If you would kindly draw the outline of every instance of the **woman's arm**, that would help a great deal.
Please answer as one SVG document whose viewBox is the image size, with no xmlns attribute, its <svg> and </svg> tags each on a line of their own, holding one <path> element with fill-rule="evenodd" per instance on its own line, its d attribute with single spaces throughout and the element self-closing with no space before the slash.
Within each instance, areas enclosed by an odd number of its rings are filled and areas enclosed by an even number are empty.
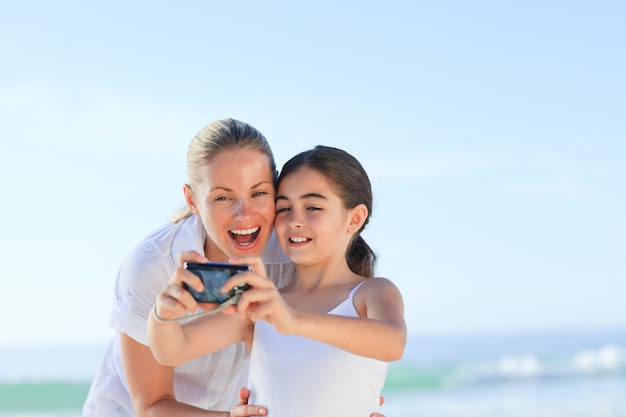
<svg viewBox="0 0 626 417">
<path fill-rule="evenodd" d="M 204 410 L 176 401 L 173 386 L 174 368 L 159 364 L 150 352 L 150 348 L 136 341 L 127 335 L 122 333 L 120 337 L 124 369 L 135 411 L 139 417 L 163 417 L 175 415 L 182 417 L 230 417 L 229 412 Z"/>
<path fill-rule="evenodd" d="M 129 387 L 130 393 L 135 411 L 138 417 L 170 417 L 174 415 L 178 417 L 237 417 L 262 416 L 267 414 L 267 408 L 247 404 L 247 392 L 239 394 L 242 401 L 229 412 L 204 410 L 176 400 L 173 387 L 174 381 L 174 368 L 159 364 L 152 355 L 149 347 L 138 342 L 125 334 L 120 335 L 124 368 Z"/>
<path fill-rule="evenodd" d="M 183 288 L 184 282 L 200 291 L 204 288 L 198 277 L 183 267 L 186 261 L 205 262 L 204 258 L 195 253 L 182 253 L 179 260 L 179 265 L 172 278 L 157 298 L 156 305 L 148 317 L 148 336 L 150 347 L 154 356 L 159 363 L 170 366 L 175 366 L 192 359 L 220 350 L 233 343 L 240 341 L 251 342 L 252 332 L 252 325 L 249 320 L 236 315 L 218 314 L 195 319 L 183 325 L 176 321 L 165 321 L 181 316 L 186 313 L 198 311 L 199 306 L 188 291 Z"/>
<path fill-rule="evenodd" d="M 251 324 L 247 320 L 235 315 L 217 314 L 213 316 L 199 318 L 183 325 L 176 322 L 165 322 L 155 317 L 158 307 L 151 314 L 148 321 L 148 336 L 151 351 L 158 362 L 168 366 L 177 366 L 185 362 L 222 349 L 238 341 L 243 341 L 250 344 L 252 331 Z"/>
</svg>

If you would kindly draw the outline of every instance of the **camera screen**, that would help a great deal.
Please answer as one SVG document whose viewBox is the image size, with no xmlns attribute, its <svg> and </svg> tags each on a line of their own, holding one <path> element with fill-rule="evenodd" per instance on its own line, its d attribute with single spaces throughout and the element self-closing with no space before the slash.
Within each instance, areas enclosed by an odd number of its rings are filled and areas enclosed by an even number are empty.
<svg viewBox="0 0 626 417">
<path fill-rule="evenodd" d="M 197 291 L 185 283 L 183 285 L 187 291 L 189 291 L 196 301 L 206 303 L 223 303 L 233 296 L 235 292 L 231 291 L 225 294 L 220 291 L 227 279 L 238 273 L 249 268 L 245 266 L 232 266 L 234 265 L 219 266 L 208 264 L 195 264 L 189 263 L 185 267 L 201 279 L 205 287 L 203 291 Z"/>
</svg>

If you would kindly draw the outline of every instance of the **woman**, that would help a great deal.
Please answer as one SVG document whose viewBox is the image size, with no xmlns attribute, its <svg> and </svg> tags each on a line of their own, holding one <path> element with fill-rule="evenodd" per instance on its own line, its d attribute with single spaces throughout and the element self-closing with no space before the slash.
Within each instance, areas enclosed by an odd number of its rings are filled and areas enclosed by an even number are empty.
<svg viewBox="0 0 626 417">
<path fill-rule="evenodd" d="M 132 249 L 120 268 L 115 286 L 115 294 L 110 323 L 117 333 L 108 348 L 92 385 L 83 410 L 84 417 L 139 416 L 239 416 L 264 415 L 268 410 L 242 404 L 225 413 L 237 402 L 236 389 L 244 384 L 238 380 L 247 364 L 248 354 L 244 345 L 240 343 L 175 367 L 161 365 L 154 358 L 148 346 L 146 326 L 149 314 L 156 301 L 156 297 L 176 270 L 179 254 L 183 251 L 195 250 L 214 262 L 244 255 L 261 256 L 268 266 L 268 274 L 280 288 L 289 282 L 293 268 L 272 237 L 275 208 L 274 202 L 276 170 L 273 154 L 264 136 L 250 125 L 233 119 L 223 119 L 207 125 L 191 140 L 187 156 L 188 184 L 182 186 L 187 208 L 171 222 L 153 232 Z"/>
<path fill-rule="evenodd" d="M 258 257 L 238 257 L 232 263 L 253 265 L 253 272 L 243 272 L 226 281 L 221 291 L 226 292 L 245 283 L 253 287 L 243 293 L 237 305 L 238 315 L 217 315 L 195 320 L 182 325 L 172 320 L 187 311 L 195 311 L 198 305 L 184 288 L 186 284 L 198 290 L 199 279 L 183 268 L 184 261 L 207 261 L 192 252 L 183 256 L 177 272 L 158 298 L 148 324 L 150 345 L 156 358 L 163 363 L 175 365 L 235 343 L 246 342 L 252 350 L 249 385 L 255 402 L 268 406 L 273 417 L 340 415 L 344 417 L 359 417 L 376 411 L 387 371 L 387 363 L 401 358 L 406 342 L 406 328 L 401 294 L 392 282 L 383 278 L 373 278 L 375 255 L 360 235 L 372 211 L 372 192 L 366 172 L 355 158 L 341 149 L 319 146 L 296 156 L 286 163 L 279 178 L 275 226 L 280 245 L 296 266 L 294 280 L 280 290 L 267 277 L 262 260 Z"/>
</svg>

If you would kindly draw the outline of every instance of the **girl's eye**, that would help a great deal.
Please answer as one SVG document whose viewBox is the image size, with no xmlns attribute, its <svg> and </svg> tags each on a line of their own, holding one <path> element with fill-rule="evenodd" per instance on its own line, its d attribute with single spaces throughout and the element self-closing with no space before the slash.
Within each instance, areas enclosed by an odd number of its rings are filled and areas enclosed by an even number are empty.
<svg viewBox="0 0 626 417">
<path fill-rule="evenodd" d="M 277 214 L 280 213 L 286 212 L 290 210 L 289 207 L 281 207 L 277 208 L 276 212 Z"/>
<path fill-rule="evenodd" d="M 310 211 L 315 211 L 322 210 L 322 208 L 314 206 L 310 206 L 312 207 L 307 207 L 307 210 Z"/>
</svg>

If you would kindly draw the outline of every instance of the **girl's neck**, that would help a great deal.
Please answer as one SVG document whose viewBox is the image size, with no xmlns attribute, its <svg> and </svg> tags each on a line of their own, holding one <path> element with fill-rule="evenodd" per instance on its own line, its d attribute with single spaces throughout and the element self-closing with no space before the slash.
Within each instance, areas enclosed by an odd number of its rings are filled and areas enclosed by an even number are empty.
<svg viewBox="0 0 626 417">
<path fill-rule="evenodd" d="M 350 284 L 358 282 L 363 278 L 350 270 L 344 258 L 339 264 L 333 265 L 296 265 L 295 274 L 295 278 L 292 282 L 291 288 L 295 290 L 300 290 L 309 291 L 323 287 Z"/>
</svg>

